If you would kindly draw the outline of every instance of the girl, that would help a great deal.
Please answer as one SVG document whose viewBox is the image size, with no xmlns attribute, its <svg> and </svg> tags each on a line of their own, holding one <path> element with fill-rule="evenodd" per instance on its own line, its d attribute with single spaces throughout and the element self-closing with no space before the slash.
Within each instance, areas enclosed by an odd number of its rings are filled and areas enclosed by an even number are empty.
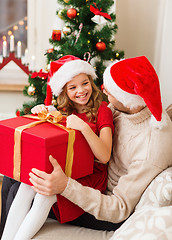
<svg viewBox="0 0 172 240">
<path fill-rule="evenodd" d="M 93 174 L 90 175 L 77 180 L 79 182 L 83 185 L 89 186 L 104 192 L 106 188 L 107 180 L 107 163 L 110 159 L 112 143 L 113 124 L 113 120 L 111 111 L 103 101 L 100 93 L 93 81 L 96 77 L 94 68 L 88 63 L 80 59 L 70 55 L 67 55 L 56 61 L 51 63 L 49 78 L 48 82 L 54 95 L 58 96 L 58 110 L 67 116 L 66 126 L 80 131 L 86 139 L 94 154 L 95 158 Z M 3 234 L 2 240 L 23 240 L 32 238 L 41 227 L 45 221 L 53 204 L 53 211 L 58 221 L 62 223 L 73 221 L 82 215 L 84 211 L 60 195 L 52 195 L 48 196 L 44 195 L 44 192 L 37 193 L 34 191 L 34 187 L 22 183 L 14 200 L 9 212 Z M 36 114 L 41 111 L 45 111 L 46 107 L 42 104 L 37 106 L 32 109 L 32 113 Z M 94 133 L 87 123 L 88 121 L 96 124 L 96 133 Z M 31 203 L 34 198 L 33 204 Z"/>
</svg>

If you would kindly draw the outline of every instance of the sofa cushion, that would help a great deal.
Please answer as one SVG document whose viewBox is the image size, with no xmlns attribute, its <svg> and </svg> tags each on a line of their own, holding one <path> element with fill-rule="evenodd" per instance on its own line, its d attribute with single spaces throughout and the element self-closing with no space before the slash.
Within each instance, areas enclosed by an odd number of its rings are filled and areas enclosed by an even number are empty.
<svg viewBox="0 0 172 240">
<path fill-rule="evenodd" d="M 88 229 L 81 227 L 74 226 L 67 224 L 61 224 L 56 221 L 52 219 L 48 219 L 44 225 L 41 229 L 32 239 L 42 239 L 47 240 L 45 239 L 54 240 L 100 240 L 108 240 L 113 234 L 113 232 L 101 231 L 94 230 Z"/>
<path fill-rule="evenodd" d="M 172 240 L 172 167 L 167 169 L 157 176 L 148 187 L 143 194 L 139 202 L 136 207 L 134 213 L 130 217 L 113 235 L 110 240 L 143 240 Z"/>
<path fill-rule="evenodd" d="M 145 191 L 142 196 L 140 200 L 135 209 L 136 212 L 139 209 L 147 206 L 160 207 L 172 205 L 172 167 L 171 167 L 169 168 L 168 168 L 159 174 L 151 183 Z"/>
<path fill-rule="evenodd" d="M 130 217 L 119 229 L 115 231 L 114 235 L 109 239 L 112 240 L 117 240 L 115 239 L 122 240 L 171 240 L 172 238 L 172 206 L 162 207 L 158 207 L 160 208 L 153 207 L 153 208 L 149 206 L 141 209 L 133 213 Z"/>
</svg>

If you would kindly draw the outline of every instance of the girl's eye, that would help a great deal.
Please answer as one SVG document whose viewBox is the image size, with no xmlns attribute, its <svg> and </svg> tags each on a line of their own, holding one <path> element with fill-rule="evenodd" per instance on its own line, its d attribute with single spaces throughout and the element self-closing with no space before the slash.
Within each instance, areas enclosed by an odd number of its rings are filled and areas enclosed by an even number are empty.
<svg viewBox="0 0 172 240">
<path fill-rule="evenodd" d="M 69 87 L 68 90 L 73 90 L 77 87 L 74 86 L 73 87 Z"/>
<path fill-rule="evenodd" d="M 90 82 L 86 81 L 88 82 L 84 82 L 83 85 L 86 85 Z"/>
</svg>

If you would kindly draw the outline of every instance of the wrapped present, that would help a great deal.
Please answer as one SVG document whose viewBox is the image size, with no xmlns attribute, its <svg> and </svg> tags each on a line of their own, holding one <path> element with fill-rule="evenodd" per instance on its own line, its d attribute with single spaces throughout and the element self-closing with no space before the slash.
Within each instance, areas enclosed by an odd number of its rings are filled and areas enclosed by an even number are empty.
<svg viewBox="0 0 172 240">
<path fill-rule="evenodd" d="M 54 40 L 59 41 L 61 40 L 61 30 L 53 30 L 52 33 L 52 40 L 56 41 Z"/>
<path fill-rule="evenodd" d="M 66 128 L 63 120 L 62 123 L 52 123 L 45 120 L 36 120 L 31 118 L 21 117 L 17 117 L 0 121 L 0 173 L 7 176 L 27 184 L 31 184 L 29 180 L 29 173 L 33 167 L 51 174 L 53 169 L 51 164 L 49 161 L 49 155 L 52 155 L 59 163 L 66 174 L 67 175 L 75 179 L 83 177 L 92 173 L 93 171 L 94 156 L 86 140 L 80 131 L 71 130 Z M 90 127 L 95 131 L 95 125 L 90 123 Z"/>
</svg>

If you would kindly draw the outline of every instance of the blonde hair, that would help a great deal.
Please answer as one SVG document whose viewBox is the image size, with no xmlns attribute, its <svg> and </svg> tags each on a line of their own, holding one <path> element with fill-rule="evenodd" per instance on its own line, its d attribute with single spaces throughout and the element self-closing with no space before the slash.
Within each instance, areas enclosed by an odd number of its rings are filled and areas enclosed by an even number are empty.
<svg viewBox="0 0 172 240">
<path fill-rule="evenodd" d="M 102 93 L 95 84 L 91 76 L 89 74 L 88 77 L 92 87 L 92 93 L 90 98 L 84 110 L 85 113 L 88 118 L 88 121 L 91 121 L 96 122 L 97 116 L 97 112 L 99 108 L 103 98 L 102 95 Z M 67 90 L 66 85 L 65 85 L 62 92 L 61 93 L 57 99 L 58 109 L 63 115 L 67 115 L 68 116 L 74 112 L 72 111 L 74 111 L 78 112 L 73 103 L 69 98 L 67 94 Z"/>
</svg>

